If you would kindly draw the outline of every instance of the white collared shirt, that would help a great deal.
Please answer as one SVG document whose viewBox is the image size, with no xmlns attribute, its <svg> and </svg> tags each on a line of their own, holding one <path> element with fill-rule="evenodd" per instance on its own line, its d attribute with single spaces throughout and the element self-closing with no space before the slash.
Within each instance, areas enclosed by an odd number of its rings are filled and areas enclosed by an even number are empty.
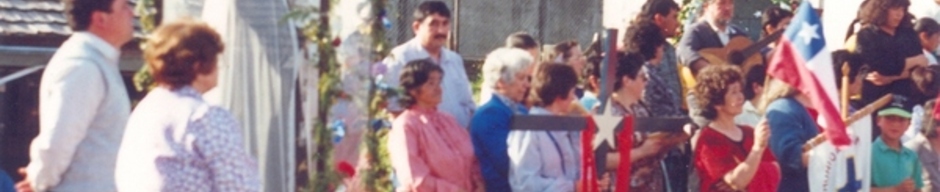
<svg viewBox="0 0 940 192">
<path fill-rule="evenodd" d="M 710 27 L 713 29 L 718 36 L 719 39 L 723 45 L 727 45 L 729 43 L 730 39 L 730 35 L 733 31 L 734 32 L 730 25 L 725 27 L 725 30 L 721 30 L 715 26 L 714 22 L 713 22 L 709 20 L 708 22 Z"/>
<path fill-rule="evenodd" d="M 938 63 L 938 61 L 934 54 L 929 52 L 930 51 L 924 50 L 923 49 L 924 54 L 928 61 L 928 65 L 937 65 Z"/>
<path fill-rule="evenodd" d="M 32 187 L 38 191 L 116 191 L 114 173 L 115 161 L 130 111 L 130 102 L 117 63 L 120 54 L 118 50 L 96 35 L 85 32 L 76 32 L 57 50 L 43 73 L 39 91 L 40 133 L 32 142 L 30 148 L 31 161 L 27 168 L 27 176 L 32 183 Z"/>
<path fill-rule="evenodd" d="M 740 125 L 746 125 L 752 127 L 756 127 L 760 120 L 761 116 L 758 111 L 756 107 L 749 101 L 745 101 L 742 112 L 734 118 L 735 124 Z"/>
<path fill-rule="evenodd" d="M 439 110 L 453 116 L 463 128 L 468 128 L 470 120 L 476 107 L 473 101 L 471 87 L 465 70 L 463 61 L 461 56 L 452 51 L 442 47 L 439 61 L 435 61 L 440 65 L 444 72 L 441 83 L 442 91 L 442 100 L 438 107 Z M 399 80 L 402 69 L 409 61 L 430 58 L 430 54 L 421 45 L 419 39 L 413 39 L 392 49 L 389 55 L 382 63 L 388 68 L 382 79 L 388 86 L 401 87 Z M 398 104 L 396 97 L 389 101 L 388 109 L 391 111 L 402 111 L 404 108 Z"/>
</svg>

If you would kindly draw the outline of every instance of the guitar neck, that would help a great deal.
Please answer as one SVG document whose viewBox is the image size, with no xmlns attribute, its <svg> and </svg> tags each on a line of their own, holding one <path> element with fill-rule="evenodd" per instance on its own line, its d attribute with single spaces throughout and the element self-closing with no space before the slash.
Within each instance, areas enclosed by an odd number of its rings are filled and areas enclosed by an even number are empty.
<svg viewBox="0 0 940 192">
<path fill-rule="evenodd" d="M 741 51 L 742 55 L 744 55 L 744 57 L 748 57 L 756 53 L 759 53 L 763 48 L 768 46 L 769 44 L 778 40 L 782 35 L 784 31 L 785 30 L 779 30 L 775 32 L 753 44 L 747 47 Z"/>
</svg>

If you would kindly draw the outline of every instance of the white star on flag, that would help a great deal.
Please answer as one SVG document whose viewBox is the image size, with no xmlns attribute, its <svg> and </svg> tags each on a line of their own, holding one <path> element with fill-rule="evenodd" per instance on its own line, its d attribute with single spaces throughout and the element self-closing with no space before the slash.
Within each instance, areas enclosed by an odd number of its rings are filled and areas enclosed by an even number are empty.
<svg viewBox="0 0 940 192">
<path fill-rule="evenodd" d="M 594 115 L 593 119 L 598 128 L 598 132 L 593 141 L 593 148 L 596 149 L 606 140 L 612 149 L 616 149 L 614 135 L 615 130 L 617 125 L 621 122 L 623 118 L 622 116 L 600 115 Z"/>
<path fill-rule="evenodd" d="M 812 39 L 818 39 L 820 38 L 818 32 L 817 34 L 818 25 L 815 24 L 811 25 L 805 22 L 803 22 L 799 32 L 797 36 L 801 38 L 804 42 L 804 44 L 810 44 L 812 41 Z"/>
</svg>

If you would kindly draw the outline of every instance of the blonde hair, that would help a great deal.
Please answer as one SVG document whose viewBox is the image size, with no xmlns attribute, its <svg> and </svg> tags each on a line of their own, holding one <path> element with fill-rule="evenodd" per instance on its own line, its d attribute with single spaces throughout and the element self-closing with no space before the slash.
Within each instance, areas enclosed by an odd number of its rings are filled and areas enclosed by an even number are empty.
<svg viewBox="0 0 940 192">
<path fill-rule="evenodd" d="M 782 81 L 774 79 L 769 79 L 770 81 L 768 82 L 761 99 L 758 103 L 753 104 L 759 106 L 759 110 L 762 115 L 766 110 L 768 105 L 775 100 L 783 98 L 786 98 L 795 96 L 799 93 L 798 90 L 787 84 Z"/>
</svg>

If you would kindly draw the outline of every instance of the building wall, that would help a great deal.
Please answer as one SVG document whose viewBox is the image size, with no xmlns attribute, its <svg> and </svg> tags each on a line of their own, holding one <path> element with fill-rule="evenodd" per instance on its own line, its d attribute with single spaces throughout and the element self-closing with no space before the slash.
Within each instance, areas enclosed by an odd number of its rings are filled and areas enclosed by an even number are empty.
<svg viewBox="0 0 940 192">
<path fill-rule="evenodd" d="M 594 33 L 601 30 L 601 0 L 460 0 L 444 0 L 451 8 L 453 14 L 451 22 L 452 28 L 452 49 L 457 50 L 466 60 L 482 60 L 486 54 L 496 48 L 503 46 L 505 39 L 509 34 L 520 31 L 527 31 L 544 44 L 551 44 L 566 40 L 576 39 L 582 44 L 589 44 Z M 413 38 L 413 33 L 411 28 L 413 9 L 426 0 L 390 0 L 389 18 L 392 22 L 392 28 L 389 32 L 390 39 L 393 44 L 398 44 Z"/>
</svg>

